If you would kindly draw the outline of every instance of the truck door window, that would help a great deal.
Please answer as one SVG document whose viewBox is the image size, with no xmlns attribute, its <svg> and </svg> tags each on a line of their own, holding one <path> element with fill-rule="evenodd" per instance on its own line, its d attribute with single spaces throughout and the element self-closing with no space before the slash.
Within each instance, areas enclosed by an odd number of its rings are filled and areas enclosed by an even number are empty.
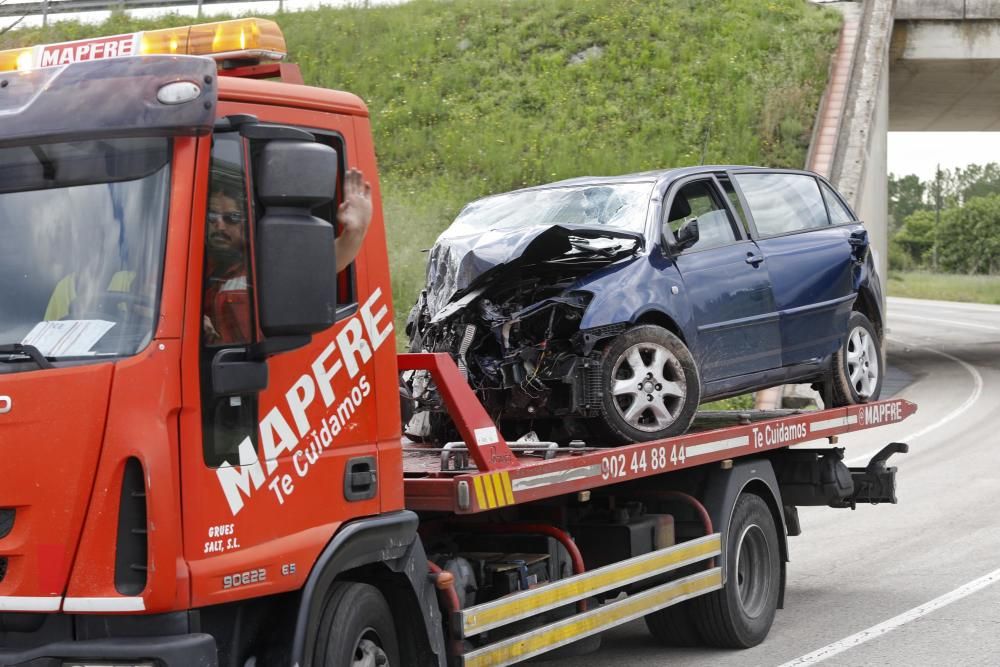
<svg viewBox="0 0 1000 667">
<path fill-rule="evenodd" d="M 254 341 L 253 303 L 250 255 L 250 208 L 247 197 L 243 142 L 237 133 L 219 133 L 213 139 L 208 200 L 206 211 L 205 253 L 202 319 L 201 373 L 204 457 L 207 465 L 239 464 L 239 444 L 248 436 L 256 449 L 257 395 L 216 397 L 211 386 L 211 363 L 217 353 L 226 347 L 241 347 Z"/>
</svg>

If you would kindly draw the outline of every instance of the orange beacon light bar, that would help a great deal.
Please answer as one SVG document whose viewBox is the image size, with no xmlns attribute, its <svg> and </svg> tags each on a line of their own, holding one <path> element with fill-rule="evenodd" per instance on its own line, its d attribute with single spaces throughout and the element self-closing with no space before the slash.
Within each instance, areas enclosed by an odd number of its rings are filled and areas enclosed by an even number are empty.
<svg viewBox="0 0 1000 667">
<path fill-rule="evenodd" d="M 0 51 L 0 72 L 59 66 L 83 61 L 152 54 L 209 56 L 217 60 L 241 60 L 254 62 L 282 60 L 287 53 L 285 41 L 278 25 L 273 21 L 257 18 L 245 18 L 233 20 L 80 40 Z"/>
</svg>

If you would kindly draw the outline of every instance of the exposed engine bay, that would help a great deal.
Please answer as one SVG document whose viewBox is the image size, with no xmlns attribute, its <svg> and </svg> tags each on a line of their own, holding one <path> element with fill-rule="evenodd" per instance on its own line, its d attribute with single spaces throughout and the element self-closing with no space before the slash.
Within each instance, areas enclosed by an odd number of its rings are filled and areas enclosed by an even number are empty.
<svg viewBox="0 0 1000 667">
<path fill-rule="evenodd" d="M 588 291 L 573 289 L 582 277 L 634 255 L 643 243 L 640 234 L 607 227 L 561 225 L 521 231 L 505 255 L 498 253 L 495 239 L 490 242 L 488 257 L 478 252 L 477 241 L 461 244 L 440 242 L 430 251 L 428 281 L 406 323 L 412 351 L 449 352 L 507 438 L 516 439 L 530 429 L 547 439 L 568 440 L 576 436 L 578 421 L 596 414 L 600 388 L 599 342 L 622 331 L 625 324 L 581 332 L 580 323 L 592 295 Z M 413 372 L 404 378 L 404 396 L 413 401 L 414 413 L 404 429 L 410 437 L 445 441 L 454 435 L 428 378 Z"/>
</svg>

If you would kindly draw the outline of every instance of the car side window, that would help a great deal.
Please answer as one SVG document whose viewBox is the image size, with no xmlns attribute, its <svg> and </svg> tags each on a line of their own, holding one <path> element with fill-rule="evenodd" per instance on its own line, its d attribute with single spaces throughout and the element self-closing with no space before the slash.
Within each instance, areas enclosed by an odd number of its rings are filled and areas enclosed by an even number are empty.
<svg viewBox="0 0 1000 667">
<path fill-rule="evenodd" d="M 808 174 L 754 173 L 750 174 L 738 174 L 734 177 L 746 200 L 758 233 L 763 238 L 828 226 L 830 222 L 816 179 Z"/>
<path fill-rule="evenodd" d="M 830 223 L 836 225 L 848 223 L 853 221 L 854 217 L 829 186 L 820 181 L 820 187 L 829 213 Z"/>
<path fill-rule="evenodd" d="M 739 235 L 725 207 L 719 197 L 716 189 L 710 180 L 700 180 L 683 185 L 673 198 L 667 217 L 666 224 L 674 238 L 675 248 L 680 248 L 682 253 L 703 250 L 733 243 L 739 239 Z"/>
</svg>

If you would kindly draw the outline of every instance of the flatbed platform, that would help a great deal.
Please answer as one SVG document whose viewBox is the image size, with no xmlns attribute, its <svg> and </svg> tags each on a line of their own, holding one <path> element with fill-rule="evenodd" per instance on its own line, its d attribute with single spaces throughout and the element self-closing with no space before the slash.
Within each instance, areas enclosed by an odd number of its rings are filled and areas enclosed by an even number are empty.
<svg viewBox="0 0 1000 667">
<path fill-rule="evenodd" d="M 681 436 L 615 447 L 562 447 L 505 441 L 447 354 L 400 354 L 400 369 L 429 369 L 465 443 L 440 446 L 404 442 L 405 497 L 407 509 L 471 514 L 531 501 L 560 496 L 701 465 L 746 456 L 903 421 L 917 411 L 916 405 L 903 399 L 893 399 L 854 406 L 812 411 L 787 410 L 701 413 L 692 430 Z"/>
</svg>

